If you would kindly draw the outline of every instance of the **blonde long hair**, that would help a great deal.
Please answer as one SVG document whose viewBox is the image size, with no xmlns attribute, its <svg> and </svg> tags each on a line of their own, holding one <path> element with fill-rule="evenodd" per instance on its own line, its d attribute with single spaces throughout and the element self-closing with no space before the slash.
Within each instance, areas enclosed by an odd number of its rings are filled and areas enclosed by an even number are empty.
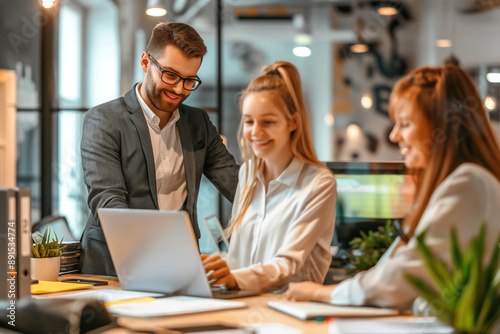
<svg viewBox="0 0 500 334">
<path fill-rule="evenodd" d="M 404 105 L 408 103 L 412 109 L 423 114 L 433 129 L 432 138 L 429 144 L 431 158 L 425 170 L 412 170 L 416 183 L 416 189 L 413 210 L 403 223 L 403 231 L 407 231 L 408 239 L 412 236 L 424 212 L 435 189 L 461 164 L 467 162 L 475 163 L 484 167 L 488 170 L 500 181 L 500 151 L 498 139 L 494 133 L 490 124 L 479 94 L 470 76 L 462 69 L 454 65 L 447 65 L 440 67 L 423 67 L 413 71 L 398 81 L 393 89 L 389 102 L 389 113 L 393 121 L 395 113 Z"/>
<path fill-rule="evenodd" d="M 301 86 L 301 81 L 298 71 L 294 65 L 288 62 L 280 61 L 267 66 L 263 67 L 258 77 L 252 80 L 242 93 L 240 99 L 240 111 L 246 97 L 255 92 L 268 92 L 270 96 L 283 112 L 286 118 L 290 123 L 295 116 L 297 120 L 297 127 L 291 134 L 291 139 L 290 143 L 293 156 L 305 162 L 326 168 L 318 159 L 314 149 L 307 110 L 304 101 Z M 257 182 L 257 172 L 261 168 L 263 161 L 255 156 L 251 148 L 250 144 L 243 135 L 243 119 L 240 123 L 238 136 L 243 159 L 247 162 L 247 166 L 250 167 L 249 161 L 252 160 L 252 168 L 248 168 L 243 180 L 240 180 L 244 185 L 241 192 L 240 201 L 240 209 L 237 215 L 233 219 L 230 225 L 225 231 L 229 235 L 239 225 L 253 198 Z"/>
</svg>

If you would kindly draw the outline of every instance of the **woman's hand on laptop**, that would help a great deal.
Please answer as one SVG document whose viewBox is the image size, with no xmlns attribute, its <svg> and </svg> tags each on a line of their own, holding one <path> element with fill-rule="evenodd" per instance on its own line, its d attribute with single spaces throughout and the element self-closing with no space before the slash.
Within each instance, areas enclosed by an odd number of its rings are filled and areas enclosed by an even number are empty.
<svg viewBox="0 0 500 334">
<path fill-rule="evenodd" d="M 212 255 L 202 254 L 201 257 L 206 273 L 209 274 L 207 278 L 211 285 L 223 285 L 229 289 L 234 289 L 239 288 L 234 276 L 231 273 L 227 264 L 225 260 L 220 257 L 220 255 Z"/>
</svg>

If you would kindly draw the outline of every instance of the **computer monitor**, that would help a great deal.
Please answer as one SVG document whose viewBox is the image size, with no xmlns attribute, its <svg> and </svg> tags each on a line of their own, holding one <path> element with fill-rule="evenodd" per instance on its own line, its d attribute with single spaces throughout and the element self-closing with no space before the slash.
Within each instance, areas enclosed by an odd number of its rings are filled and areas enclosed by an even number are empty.
<svg viewBox="0 0 500 334">
<path fill-rule="evenodd" d="M 413 202 L 413 182 L 403 162 L 385 161 L 375 162 L 325 162 L 326 166 L 335 173 L 337 185 L 336 224 L 334 239 L 333 243 L 338 245 L 342 248 L 347 248 L 350 241 L 359 235 L 360 231 L 376 230 L 379 226 L 383 226 L 389 220 L 403 219 L 410 210 Z"/>
</svg>

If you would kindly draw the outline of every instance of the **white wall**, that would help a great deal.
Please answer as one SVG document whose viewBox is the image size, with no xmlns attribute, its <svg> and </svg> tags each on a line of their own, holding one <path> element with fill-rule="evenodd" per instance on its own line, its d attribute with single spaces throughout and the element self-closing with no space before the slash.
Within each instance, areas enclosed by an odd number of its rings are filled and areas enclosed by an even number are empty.
<svg viewBox="0 0 500 334">
<path fill-rule="evenodd" d="M 452 54 L 458 58 L 462 67 L 466 69 L 479 69 L 479 76 L 477 84 L 480 94 L 484 99 L 492 90 L 492 86 L 488 84 L 485 78 L 487 67 L 500 65 L 500 9 L 494 9 L 476 13 L 467 14 L 460 10 L 453 0 L 424 0 L 421 5 L 419 16 L 421 19 L 419 31 L 417 66 L 429 65 L 434 66 L 441 65 Z M 434 42 L 439 38 L 449 38 L 453 46 L 449 48 L 438 48 Z M 496 132 L 500 137 L 500 123 L 493 120 L 492 125 Z"/>
<path fill-rule="evenodd" d="M 464 67 L 470 67 L 482 64 L 500 64 L 500 8 L 477 13 L 465 14 L 458 9 L 452 0 L 422 0 L 418 15 L 420 22 L 418 44 L 419 51 L 417 61 L 417 66 L 429 65 L 434 66 L 441 64 L 452 53 L 456 55 Z M 450 38 L 453 44 L 451 48 L 438 48 L 434 42 L 439 38 Z"/>
<path fill-rule="evenodd" d="M 350 41 L 354 39 L 354 33 L 349 30 L 334 30 L 331 26 L 330 18 L 331 14 L 331 6 L 313 8 L 311 24 L 311 30 L 312 42 L 310 46 L 312 53 L 310 57 L 302 58 L 293 55 L 294 37 L 298 32 L 291 22 L 268 22 L 264 21 L 250 22 L 242 22 L 225 26 L 223 32 L 224 45 L 223 50 L 223 86 L 240 87 L 245 87 L 258 73 L 261 67 L 280 60 L 291 62 L 297 67 L 301 76 L 303 90 L 307 106 L 309 110 L 315 148 L 320 160 L 333 160 L 333 127 L 325 124 L 325 116 L 331 113 L 332 103 L 333 51 L 333 43 L 340 41 Z M 204 85 L 215 85 L 217 55 L 214 34 L 210 33 L 205 34 L 201 31 L 208 49 L 199 73 Z M 243 56 L 235 57 L 234 43 L 242 43 L 250 45 L 245 56 L 258 63 L 252 71 L 244 71 L 244 65 Z M 225 115 L 236 110 L 225 110 Z M 235 140 L 234 137 L 227 140 Z"/>
</svg>

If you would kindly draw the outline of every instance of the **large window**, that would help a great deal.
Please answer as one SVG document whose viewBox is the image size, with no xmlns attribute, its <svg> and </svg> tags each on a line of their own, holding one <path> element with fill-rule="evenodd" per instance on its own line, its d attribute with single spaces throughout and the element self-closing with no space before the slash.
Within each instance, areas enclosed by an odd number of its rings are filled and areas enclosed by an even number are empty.
<svg viewBox="0 0 500 334">
<path fill-rule="evenodd" d="M 82 177 L 79 148 L 79 139 L 81 135 L 81 126 L 82 114 L 76 110 L 69 109 L 82 106 L 82 84 L 83 80 L 82 71 L 82 61 L 83 41 L 82 37 L 83 27 L 82 10 L 76 4 L 65 3 L 60 7 L 59 26 L 59 44 L 58 57 L 59 61 L 58 80 L 59 105 L 69 110 L 63 110 L 58 113 L 58 137 L 56 177 L 54 181 L 57 185 L 57 213 L 66 217 L 73 233 L 78 236 L 82 230 L 85 208 L 82 204 Z"/>
<path fill-rule="evenodd" d="M 83 179 L 80 149 L 83 119 L 87 110 L 93 106 L 119 96 L 118 26 L 116 18 L 116 9 L 112 1 L 93 2 L 72 0 L 61 3 L 59 15 L 58 42 L 58 107 L 56 129 L 54 141 L 56 145 L 56 162 L 53 166 L 54 172 L 54 189 L 56 193 L 54 209 L 58 214 L 66 217 L 73 235 L 78 238 L 82 232 L 90 212 L 87 205 L 87 192 Z"/>
</svg>

